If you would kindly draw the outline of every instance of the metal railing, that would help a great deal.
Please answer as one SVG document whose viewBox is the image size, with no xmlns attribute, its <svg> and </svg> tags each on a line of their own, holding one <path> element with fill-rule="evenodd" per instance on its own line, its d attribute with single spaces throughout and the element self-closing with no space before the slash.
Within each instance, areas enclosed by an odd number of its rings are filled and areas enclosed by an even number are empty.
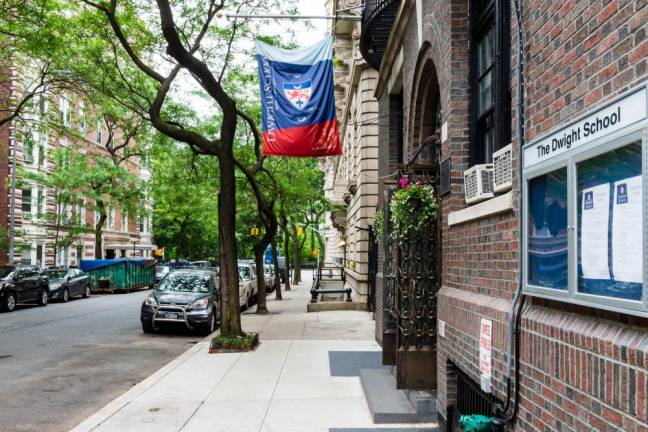
<svg viewBox="0 0 648 432">
<path fill-rule="evenodd" d="M 363 57 L 371 67 L 377 70 L 379 69 L 399 7 L 402 0 L 365 0 L 365 4 L 362 16 L 362 31 L 360 41 L 360 50 Z"/>
</svg>

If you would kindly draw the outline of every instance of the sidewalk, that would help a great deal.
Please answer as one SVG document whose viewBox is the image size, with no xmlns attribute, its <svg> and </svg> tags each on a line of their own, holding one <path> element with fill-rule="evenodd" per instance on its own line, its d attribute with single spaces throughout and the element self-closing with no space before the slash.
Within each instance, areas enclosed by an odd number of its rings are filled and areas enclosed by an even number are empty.
<svg viewBox="0 0 648 432">
<path fill-rule="evenodd" d="M 284 293 L 284 301 L 268 300 L 271 315 L 257 316 L 250 310 L 242 316 L 244 331 L 259 331 L 261 344 L 254 353 L 208 354 L 209 340 L 202 341 L 106 406 L 75 428 L 72 432 L 207 432 L 366 432 L 378 428 L 383 431 L 404 431 L 414 429 L 412 425 L 374 425 L 361 389 L 358 374 L 359 368 L 376 367 L 380 364 L 380 348 L 374 340 L 374 323 L 369 313 L 348 311 L 338 312 L 306 313 L 306 305 L 309 299 L 310 275 L 306 273 L 302 284 Z"/>
</svg>

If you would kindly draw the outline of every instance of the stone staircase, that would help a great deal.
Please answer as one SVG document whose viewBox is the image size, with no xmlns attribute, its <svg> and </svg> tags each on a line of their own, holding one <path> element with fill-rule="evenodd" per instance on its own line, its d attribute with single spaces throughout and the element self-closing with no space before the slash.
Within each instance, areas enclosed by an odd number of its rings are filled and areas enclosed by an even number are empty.
<svg viewBox="0 0 648 432">
<path fill-rule="evenodd" d="M 374 423 L 379 424 L 402 423 L 433 423 L 437 421 L 436 393 L 432 392 L 409 390 L 400 390 L 396 388 L 396 380 L 393 367 L 380 369 L 360 369 L 360 380 Z"/>
</svg>

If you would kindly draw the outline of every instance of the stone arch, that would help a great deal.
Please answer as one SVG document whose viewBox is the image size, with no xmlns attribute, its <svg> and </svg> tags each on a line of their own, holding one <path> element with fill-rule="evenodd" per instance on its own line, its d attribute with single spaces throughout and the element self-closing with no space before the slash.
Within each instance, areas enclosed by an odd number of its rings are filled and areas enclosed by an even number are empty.
<svg viewBox="0 0 648 432">
<path fill-rule="evenodd" d="M 421 48 L 413 77 L 410 110 L 408 142 L 408 162 L 412 160 L 423 146 L 414 163 L 419 164 L 428 164 L 436 160 L 436 146 L 425 143 L 433 136 L 439 133 L 441 125 L 441 98 L 439 78 L 434 57 L 434 50 L 432 44 L 426 41 Z"/>
</svg>

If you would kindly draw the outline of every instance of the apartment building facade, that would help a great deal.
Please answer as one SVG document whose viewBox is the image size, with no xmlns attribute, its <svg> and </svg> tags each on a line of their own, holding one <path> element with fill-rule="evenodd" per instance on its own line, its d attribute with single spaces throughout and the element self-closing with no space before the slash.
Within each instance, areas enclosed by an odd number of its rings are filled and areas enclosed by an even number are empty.
<svg viewBox="0 0 648 432">
<path fill-rule="evenodd" d="M 401 243 L 380 242 L 381 259 L 377 273 L 376 339 L 383 345 L 383 362 L 395 365 L 398 387 L 424 389 L 436 395 L 438 413 L 443 423 L 456 424 L 459 414 L 490 414 L 500 404 L 509 431 L 648 431 L 648 326 L 646 305 L 646 214 L 648 47 L 648 3 L 641 1 L 565 1 L 452 0 L 448 2 L 376 0 L 366 2 L 361 43 L 365 59 L 379 72 L 376 88 L 380 117 L 391 120 L 380 128 L 379 198 L 388 216 L 390 198 L 401 176 L 426 177 L 438 193 L 437 221 L 429 240 L 440 246 L 429 262 L 434 268 L 414 284 L 402 277 L 408 258 Z"/>
<path fill-rule="evenodd" d="M 325 192 L 335 209 L 329 213 L 325 223 L 326 257 L 328 261 L 344 265 L 347 285 L 353 290 L 352 297 L 356 302 L 365 303 L 370 302 L 372 297 L 369 276 L 369 251 L 371 239 L 371 227 L 378 200 L 378 104 L 373 94 L 377 79 L 377 72 L 366 64 L 359 51 L 360 22 L 346 21 L 336 21 L 333 25 L 335 67 L 334 72 L 336 109 L 344 155 L 323 160 L 321 165 L 325 175 Z M 327 4 L 328 11 L 333 15 L 341 9 L 359 17 L 361 2 L 357 0 L 329 0 Z"/>
<path fill-rule="evenodd" d="M 95 259 L 95 239 L 94 230 L 99 214 L 92 199 L 76 194 L 72 203 L 63 203 L 56 199 L 57 191 L 33 179 L 39 176 L 46 177 L 56 169 L 55 155 L 62 149 L 110 158 L 105 146 L 109 137 L 108 128 L 102 116 L 85 103 L 84 98 L 70 91 L 57 91 L 37 96 L 19 118 L 5 125 L 0 131 L 0 167 L 2 190 L 0 198 L 0 221 L 5 239 L 0 243 L 0 264 L 13 263 L 38 264 L 44 267 L 61 266 L 78 266 L 81 259 Z M 107 220 L 103 229 L 102 254 L 103 258 L 136 257 L 150 257 L 155 249 L 153 245 L 149 199 L 144 199 L 137 214 L 128 215 L 118 204 L 108 202 Z M 151 175 L 145 158 L 134 157 L 124 162 L 124 167 L 147 183 Z M 28 78 L 14 70 L 10 88 L 15 94 L 14 100 L 18 100 Z M 13 242 L 13 251 L 8 250 Z M 55 254 L 55 244 L 59 246 Z"/>
</svg>

